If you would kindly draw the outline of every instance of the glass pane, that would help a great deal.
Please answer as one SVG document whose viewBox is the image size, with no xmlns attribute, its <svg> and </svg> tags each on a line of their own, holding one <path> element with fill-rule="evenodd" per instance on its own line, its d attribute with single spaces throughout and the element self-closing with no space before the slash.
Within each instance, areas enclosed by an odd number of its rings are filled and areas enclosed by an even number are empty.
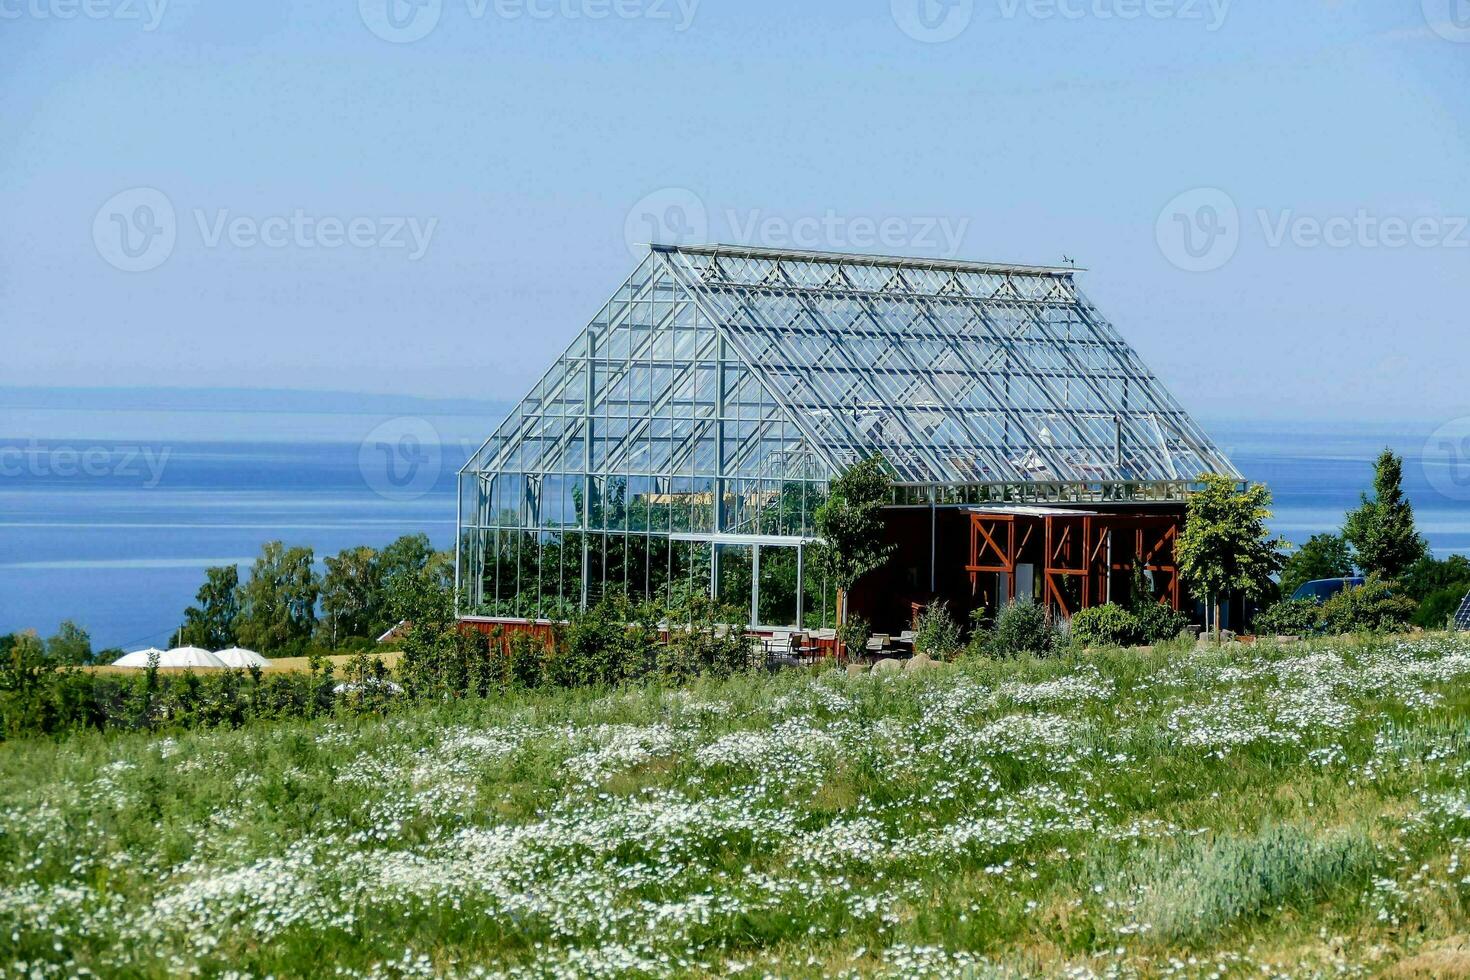
<svg viewBox="0 0 1470 980">
<path fill-rule="evenodd" d="M 760 546 L 760 573 L 759 624 L 767 626 L 796 626 L 797 566 L 797 550 L 793 547 Z"/>
<path fill-rule="evenodd" d="M 745 613 L 742 619 L 748 619 L 752 598 L 752 581 L 753 547 L 746 545 L 718 545 L 718 579 L 716 596 L 720 604 Z"/>
</svg>

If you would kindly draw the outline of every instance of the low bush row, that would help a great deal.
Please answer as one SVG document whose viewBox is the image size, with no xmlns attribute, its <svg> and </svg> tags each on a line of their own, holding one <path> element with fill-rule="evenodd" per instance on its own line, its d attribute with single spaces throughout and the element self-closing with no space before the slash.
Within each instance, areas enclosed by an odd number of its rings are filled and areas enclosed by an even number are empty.
<svg viewBox="0 0 1470 980">
<path fill-rule="evenodd" d="M 400 703 L 500 696 L 512 691 L 546 687 L 605 687 L 652 680 L 679 684 L 700 676 L 725 677 L 755 665 L 741 627 L 729 625 L 740 616 L 698 597 L 674 610 L 631 604 L 621 596 L 611 596 L 576 615 L 547 642 L 525 633 L 492 636 L 460 629 L 453 619 L 439 617 L 411 626 L 403 642 L 403 655 L 393 678 L 378 659 L 359 654 L 339 677 L 327 659 L 313 656 L 308 673 L 237 671 L 165 673 L 153 667 L 134 674 L 99 673 L 57 663 L 34 636 L 22 635 L 0 663 L 0 736 L 7 739 L 84 730 L 155 730 L 240 725 L 255 719 L 307 718 L 340 710 L 382 712 Z M 663 631 L 651 624 L 673 623 Z"/>
</svg>

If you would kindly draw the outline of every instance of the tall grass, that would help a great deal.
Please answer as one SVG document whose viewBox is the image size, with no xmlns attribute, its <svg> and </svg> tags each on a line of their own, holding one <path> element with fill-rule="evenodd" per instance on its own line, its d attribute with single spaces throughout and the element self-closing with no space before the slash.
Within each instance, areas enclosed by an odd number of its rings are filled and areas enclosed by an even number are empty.
<svg viewBox="0 0 1470 980">
<path fill-rule="evenodd" d="M 1271 824 L 1250 836 L 1227 834 L 1211 840 L 1189 843 L 1178 851 L 1162 851 L 1140 856 L 1125 871 L 1138 897 L 1135 915 L 1150 926 L 1149 936 L 1163 946 L 1195 946 L 1246 920 L 1281 912 L 1288 905 L 1306 914 L 1328 894 L 1350 895 L 1367 884 L 1376 856 L 1370 838 L 1358 828 L 1336 831 Z"/>
</svg>

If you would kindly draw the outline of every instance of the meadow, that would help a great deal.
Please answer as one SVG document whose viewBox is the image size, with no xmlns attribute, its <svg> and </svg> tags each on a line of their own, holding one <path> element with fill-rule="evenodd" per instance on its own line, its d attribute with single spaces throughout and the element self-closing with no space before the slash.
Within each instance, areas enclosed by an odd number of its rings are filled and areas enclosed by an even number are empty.
<svg viewBox="0 0 1470 980">
<path fill-rule="evenodd" d="M 973 660 L 923 671 L 857 676 L 826 668 L 663 687 L 535 692 L 414 707 L 385 716 L 347 714 L 173 734 L 89 733 L 0 744 L 0 976 L 166 975 L 406 977 L 701 976 L 1470 976 L 1470 638 L 1428 634 L 1410 638 L 1076 653 L 1049 659 Z"/>
</svg>

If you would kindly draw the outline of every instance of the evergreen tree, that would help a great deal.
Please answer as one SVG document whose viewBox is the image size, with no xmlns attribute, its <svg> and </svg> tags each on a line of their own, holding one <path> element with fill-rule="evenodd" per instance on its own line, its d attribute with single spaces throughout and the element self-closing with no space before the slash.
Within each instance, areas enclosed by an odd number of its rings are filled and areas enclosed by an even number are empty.
<svg viewBox="0 0 1470 980">
<path fill-rule="evenodd" d="M 1416 530 L 1412 508 L 1402 489 L 1402 458 L 1386 448 L 1376 462 L 1373 499 L 1363 494 L 1361 506 L 1348 514 L 1344 528 L 1344 536 L 1353 547 L 1356 564 L 1366 574 L 1377 572 L 1389 579 L 1396 579 L 1408 568 L 1427 553 L 1427 543 Z"/>
</svg>

